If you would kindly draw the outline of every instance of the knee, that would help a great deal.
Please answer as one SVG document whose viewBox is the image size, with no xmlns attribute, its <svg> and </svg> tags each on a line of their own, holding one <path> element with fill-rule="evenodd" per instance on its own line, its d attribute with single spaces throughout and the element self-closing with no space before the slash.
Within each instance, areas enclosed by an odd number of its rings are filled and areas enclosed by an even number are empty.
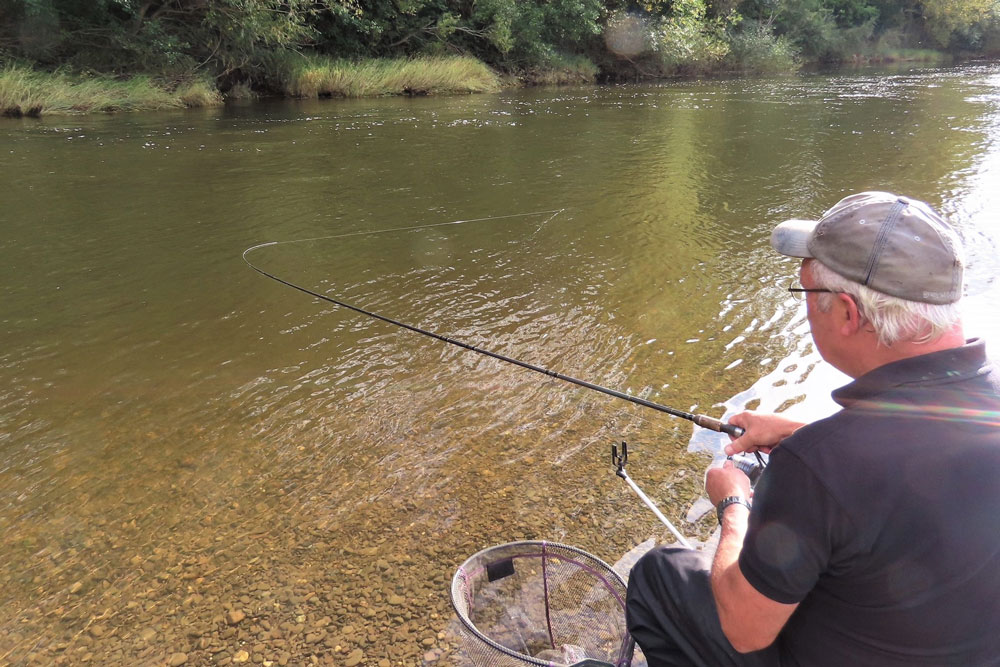
<svg viewBox="0 0 1000 667">
<path fill-rule="evenodd" d="M 643 604 L 642 599 L 656 600 L 658 604 L 677 595 L 683 595 L 700 586 L 707 585 L 711 566 L 710 557 L 703 552 L 680 548 L 664 547 L 652 550 L 639 559 L 630 573 L 627 590 L 628 605 Z"/>
<path fill-rule="evenodd" d="M 637 587 L 654 581 L 659 582 L 675 573 L 686 569 L 687 562 L 693 556 L 697 557 L 701 553 L 687 549 L 676 547 L 659 547 L 651 550 L 641 557 L 632 568 L 629 578 L 629 588 L 633 587 L 633 581 Z"/>
<path fill-rule="evenodd" d="M 627 587 L 627 606 L 632 607 L 636 605 L 644 606 L 648 600 L 658 598 L 662 590 L 671 588 L 669 581 L 674 578 L 677 569 L 672 561 L 678 558 L 678 552 L 687 551 L 683 549 L 658 547 L 651 550 L 641 557 L 635 564 L 630 572 Z"/>
</svg>

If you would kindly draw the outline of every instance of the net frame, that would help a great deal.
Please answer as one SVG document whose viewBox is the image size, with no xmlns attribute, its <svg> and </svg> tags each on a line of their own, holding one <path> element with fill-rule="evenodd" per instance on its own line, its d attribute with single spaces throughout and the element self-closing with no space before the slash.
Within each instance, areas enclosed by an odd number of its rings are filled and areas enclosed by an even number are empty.
<svg viewBox="0 0 1000 667">
<path fill-rule="evenodd" d="M 570 563 L 591 577 L 595 586 L 603 586 L 621 609 L 621 637 L 614 663 L 592 658 L 591 664 L 606 664 L 612 667 L 626 667 L 630 666 L 635 644 L 624 625 L 626 583 L 612 567 L 599 558 L 576 547 L 549 541 L 518 541 L 488 547 L 471 556 L 456 570 L 451 587 L 451 601 L 459 621 L 470 636 L 484 645 L 478 648 L 496 651 L 498 659 L 506 658 L 513 663 L 546 666 L 566 663 L 556 663 L 519 652 L 502 644 L 483 633 L 469 617 L 474 601 L 474 582 L 479 581 L 488 568 L 508 560 L 536 558 L 541 561 L 545 614 L 548 636 L 553 637 L 552 622 L 550 618 L 548 562 L 555 558 L 561 566 Z M 501 664 L 487 658 L 488 664 Z"/>
</svg>

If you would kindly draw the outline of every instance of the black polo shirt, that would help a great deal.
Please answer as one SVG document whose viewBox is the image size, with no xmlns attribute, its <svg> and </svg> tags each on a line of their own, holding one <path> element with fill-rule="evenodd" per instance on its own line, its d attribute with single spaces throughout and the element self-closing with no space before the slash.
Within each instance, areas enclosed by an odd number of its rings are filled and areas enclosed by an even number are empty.
<svg viewBox="0 0 1000 667">
<path fill-rule="evenodd" d="M 832 393 L 842 411 L 802 428 L 773 451 L 769 465 L 756 490 L 748 530 L 739 559 L 741 571 L 754 588 L 774 601 L 800 604 L 778 638 L 783 665 L 1000 665 L 1000 374 L 987 360 L 983 341 L 974 340 L 961 347 L 891 363 L 874 370 Z"/>
</svg>

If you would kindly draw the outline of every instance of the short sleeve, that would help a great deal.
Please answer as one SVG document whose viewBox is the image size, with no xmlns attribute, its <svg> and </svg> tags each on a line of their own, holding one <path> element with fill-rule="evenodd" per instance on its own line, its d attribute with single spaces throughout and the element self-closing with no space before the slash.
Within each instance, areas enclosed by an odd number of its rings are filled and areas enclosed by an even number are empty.
<svg viewBox="0 0 1000 667">
<path fill-rule="evenodd" d="M 828 569 L 844 522 L 840 508 L 810 468 L 784 444 L 773 452 L 770 462 L 755 491 L 748 529 L 739 558 L 740 570 L 749 583 L 762 594 L 775 601 L 786 604 L 800 603 L 815 586 L 821 574 Z"/>
</svg>

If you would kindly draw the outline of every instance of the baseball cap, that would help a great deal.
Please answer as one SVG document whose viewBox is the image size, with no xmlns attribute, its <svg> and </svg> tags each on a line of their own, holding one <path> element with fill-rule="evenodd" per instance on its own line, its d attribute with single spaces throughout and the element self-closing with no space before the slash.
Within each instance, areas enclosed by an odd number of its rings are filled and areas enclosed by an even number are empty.
<svg viewBox="0 0 1000 667">
<path fill-rule="evenodd" d="M 926 203 L 886 192 L 872 191 L 851 195 L 839 201 L 818 220 L 789 220 L 781 223 L 772 232 L 771 245 L 779 253 L 793 257 L 814 258 L 840 275 L 882 293 L 908 300 L 933 304 L 954 303 L 961 298 L 964 265 L 960 240 L 956 232 Z"/>
</svg>

